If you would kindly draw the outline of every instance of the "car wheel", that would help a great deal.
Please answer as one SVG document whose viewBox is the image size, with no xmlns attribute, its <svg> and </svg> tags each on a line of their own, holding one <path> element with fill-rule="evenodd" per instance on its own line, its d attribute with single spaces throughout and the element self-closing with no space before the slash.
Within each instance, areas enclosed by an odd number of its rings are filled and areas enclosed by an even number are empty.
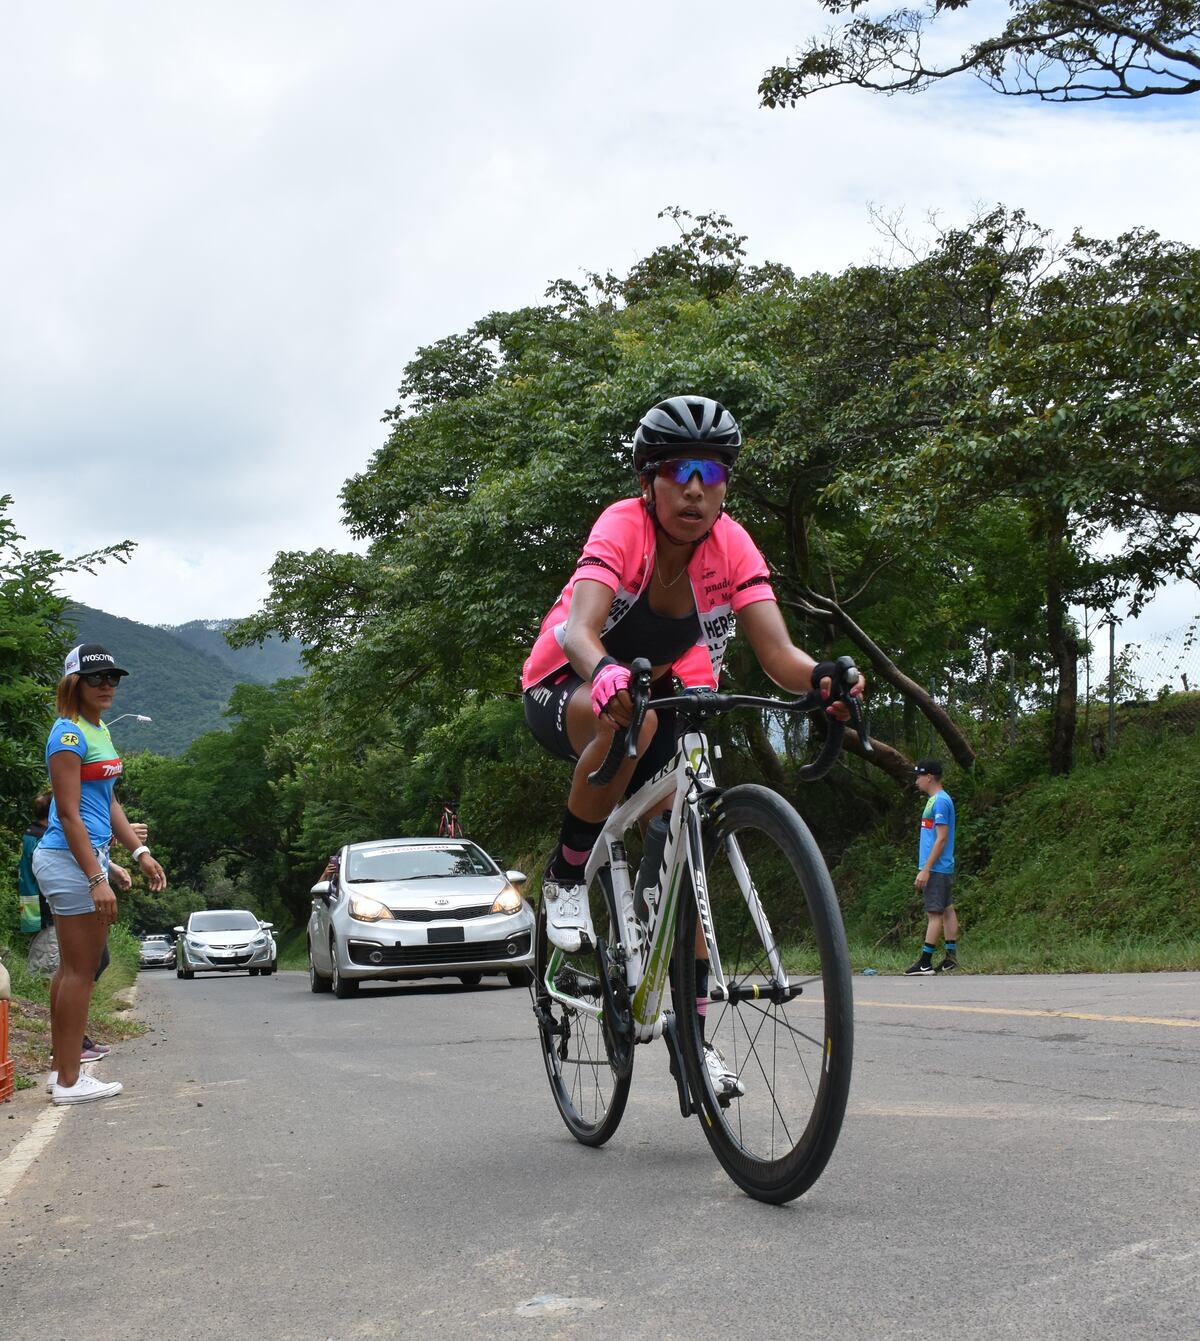
<svg viewBox="0 0 1200 1341">
<path fill-rule="evenodd" d="M 176 975 L 178 979 L 182 979 L 184 977 L 184 973 L 182 969 L 177 967 L 176 970 Z"/>
<path fill-rule="evenodd" d="M 261 970 L 252 967 L 248 970 L 249 976 L 259 976 Z"/>
<path fill-rule="evenodd" d="M 311 992 L 317 994 L 330 992 L 332 985 L 330 979 L 322 975 L 317 971 L 312 954 L 311 941 L 308 946 L 309 962 L 309 983 Z"/>
<path fill-rule="evenodd" d="M 516 988 L 527 988 L 533 983 L 533 975 L 529 969 L 519 969 L 507 971 L 506 976 L 510 986 Z"/>
<path fill-rule="evenodd" d="M 182 971 L 182 977 L 186 979 L 190 980 L 194 978 L 194 971 L 186 969 Z"/>
<path fill-rule="evenodd" d="M 458 975 L 460 982 L 464 987 L 473 988 L 480 984 L 482 977 L 482 973 L 468 973 Z"/>
<path fill-rule="evenodd" d="M 332 990 L 336 998 L 345 999 L 357 995 L 360 984 L 358 980 L 344 978 L 339 969 L 335 943 L 331 943 Z"/>
</svg>

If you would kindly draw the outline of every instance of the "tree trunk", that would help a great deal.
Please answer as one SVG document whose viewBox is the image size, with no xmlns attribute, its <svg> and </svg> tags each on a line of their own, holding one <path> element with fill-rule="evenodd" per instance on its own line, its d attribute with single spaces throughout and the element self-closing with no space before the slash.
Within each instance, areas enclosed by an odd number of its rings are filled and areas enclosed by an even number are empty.
<svg viewBox="0 0 1200 1341">
<path fill-rule="evenodd" d="M 1071 629 L 1067 601 L 1061 577 L 1063 560 L 1066 552 L 1067 520 L 1065 510 L 1053 509 L 1046 518 L 1047 570 L 1046 590 L 1048 639 L 1054 660 L 1057 683 L 1055 694 L 1050 747 L 1050 769 L 1052 774 L 1066 774 L 1072 770 L 1077 713 L 1077 679 L 1079 644 Z"/>
<path fill-rule="evenodd" d="M 857 732 L 848 727 L 845 733 L 843 746 L 845 753 L 854 755 L 875 765 L 903 786 L 911 786 L 914 781 L 913 763 L 894 747 L 872 738 L 872 754 L 866 754 Z"/>
<path fill-rule="evenodd" d="M 931 723 L 957 763 L 965 769 L 973 769 L 977 757 L 968 740 L 946 712 L 925 689 L 902 672 L 894 663 L 836 602 L 809 589 L 804 589 L 802 601 L 787 602 L 812 618 L 827 619 L 868 656 L 877 675 L 914 703 Z"/>
<path fill-rule="evenodd" d="M 752 757 L 763 775 L 766 782 L 772 789 L 786 794 L 787 788 L 786 774 L 772 746 L 763 725 L 761 717 L 757 712 L 746 713 L 742 723 Z"/>
</svg>

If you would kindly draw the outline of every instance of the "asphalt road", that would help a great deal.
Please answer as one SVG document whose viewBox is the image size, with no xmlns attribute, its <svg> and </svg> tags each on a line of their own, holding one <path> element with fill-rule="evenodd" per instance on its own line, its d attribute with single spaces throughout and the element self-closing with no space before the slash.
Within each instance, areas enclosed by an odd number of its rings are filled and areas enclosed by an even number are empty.
<svg viewBox="0 0 1200 1341">
<path fill-rule="evenodd" d="M 576 1145 L 554 1111 L 534 1039 L 527 993 L 502 986 L 369 988 L 355 1001 L 310 996 L 304 976 L 178 979 L 142 974 L 139 1009 L 152 1028 L 96 1068 L 127 1087 L 118 1100 L 65 1111 L 45 1146 L 0 1205 L 0 1333 L 6 1341 L 182 1340 L 253 1334 L 271 1341 L 427 1337 L 710 1338 L 772 1334 L 792 1338 L 1194 1338 L 1200 1335 L 1200 974 L 857 980 L 857 1055 L 849 1116 L 831 1166 L 807 1196 L 781 1210 L 750 1201 L 723 1176 L 694 1121 L 679 1119 L 661 1045 L 641 1049 L 628 1113 L 612 1144 L 597 1153 Z"/>
</svg>

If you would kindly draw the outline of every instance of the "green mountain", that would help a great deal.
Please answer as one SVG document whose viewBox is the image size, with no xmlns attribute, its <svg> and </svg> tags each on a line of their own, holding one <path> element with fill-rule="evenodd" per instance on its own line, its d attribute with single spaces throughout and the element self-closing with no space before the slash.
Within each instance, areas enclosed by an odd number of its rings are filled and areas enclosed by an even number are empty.
<svg viewBox="0 0 1200 1341">
<path fill-rule="evenodd" d="M 232 648 L 225 638 L 224 633 L 238 621 L 230 619 L 217 620 L 197 620 L 176 626 L 160 626 L 182 640 L 216 658 L 232 669 L 239 682 L 268 683 L 305 674 L 300 643 L 270 637 L 262 647 Z"/>
<path fill-rule="evenodd" d="M 233 688 L 239 683 L 265 683 L 303 673 L 297 648 L 293 644 L 269 643 L 263 648 L 235 651 L 225 643 L 221 631 L 235 621 L 196 621 L 179 627 L 147 625 L 75 604 L 68 612 L 79 642 L 97 642 L 108 648 L 129 673 L 118 691 L 112 714 L 114 742 L 122 753 L 144 750 L 171 755 L 179 754 L 200 735 L 229 725 L 223 714 Z M 125 714 L 140 714 L 153 719 L 141 724 L 132 716 L 117 720 Z"/>
</svg>

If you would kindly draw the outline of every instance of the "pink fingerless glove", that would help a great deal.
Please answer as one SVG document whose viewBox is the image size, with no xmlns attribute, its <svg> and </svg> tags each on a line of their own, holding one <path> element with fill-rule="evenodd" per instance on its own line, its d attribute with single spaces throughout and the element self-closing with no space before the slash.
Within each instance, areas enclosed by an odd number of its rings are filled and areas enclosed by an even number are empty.
<svg viewBox="0 0 1200 1341">
<path fill-rule="evenodd" d="M 591 693 L 593 709 L 596 716 L 602 715 L 612 698 L 623 689 L 628 689 L 632 675 L 627 667 L 617 664 L 609 664 L 602 667 L 592 680 Z"/>
</svg>

